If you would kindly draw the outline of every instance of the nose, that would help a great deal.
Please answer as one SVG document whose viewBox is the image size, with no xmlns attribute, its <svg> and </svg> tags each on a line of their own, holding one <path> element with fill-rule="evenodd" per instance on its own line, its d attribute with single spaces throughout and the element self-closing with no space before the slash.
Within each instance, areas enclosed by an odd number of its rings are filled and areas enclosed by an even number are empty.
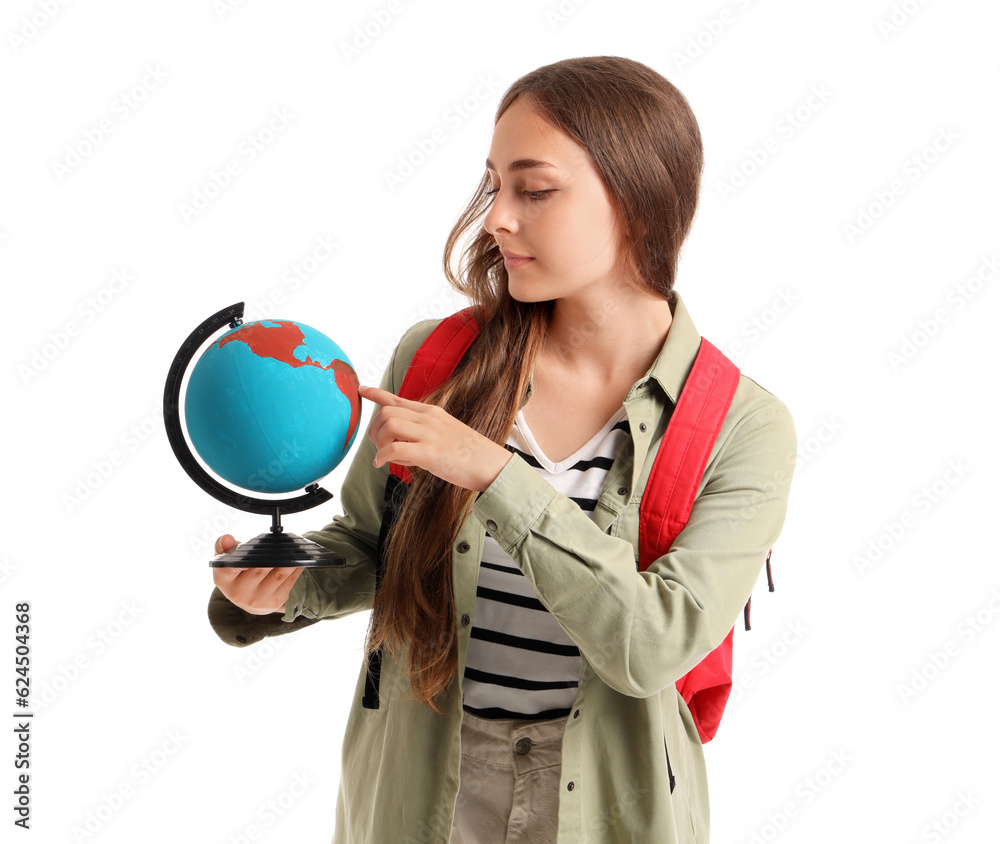
<svg viewBox="0 0 1000 844">
<path fill-rule="evenodd" d="M 483 219 L 483 228 L 495 238 L 499 232 L 507 233 L 516 233 L 518 229 L 518 222 L 515 214 L 507 200 L 507 191 L 501 189 L 493 194 L 490 207 Z"/>
</svg>

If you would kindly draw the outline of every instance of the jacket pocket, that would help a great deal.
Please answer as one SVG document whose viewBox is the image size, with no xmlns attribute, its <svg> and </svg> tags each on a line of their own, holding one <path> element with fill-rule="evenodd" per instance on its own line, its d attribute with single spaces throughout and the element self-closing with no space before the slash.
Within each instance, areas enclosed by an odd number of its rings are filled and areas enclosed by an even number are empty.
<svg viewBox="0 0 1000 844">
<path fill-rule="evenodd" d="M 672 772 L 669 757 L 669 752 L 666 745 L 666 741 L 664 738 L 665 753 L 666 757 L 669 781 L 670 791 L 671 795 L 673 793 L 675 786 L 675 778 Z"/>
</svg>

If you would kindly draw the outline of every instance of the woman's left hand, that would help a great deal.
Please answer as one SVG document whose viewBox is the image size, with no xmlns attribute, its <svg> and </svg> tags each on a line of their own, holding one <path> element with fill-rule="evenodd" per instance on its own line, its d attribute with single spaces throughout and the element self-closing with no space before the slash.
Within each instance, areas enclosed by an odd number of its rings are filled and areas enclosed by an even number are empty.
<svg viewBox="0 0 1000 844">
<path fill-rule="evenodd" d="M 370 424 L 369 435 L 377 449 L 374 465 L 378 466 L 391 462 L 406 466 L 416 465 L 449 482 L 467 489 L 483 491 L 491 485 L 512 456 L 511 452 L 458 420 L 439 406 L 401 398 L 390 392 L 375 387 L 359 386 L 358 394 L 380 406 Z"/>
</svg>

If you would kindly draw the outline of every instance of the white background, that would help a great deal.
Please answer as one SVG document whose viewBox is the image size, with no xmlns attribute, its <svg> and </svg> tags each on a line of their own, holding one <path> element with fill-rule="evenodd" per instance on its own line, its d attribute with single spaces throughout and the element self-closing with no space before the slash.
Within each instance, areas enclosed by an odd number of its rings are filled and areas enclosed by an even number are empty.
<svg viewBox="0 0 1000 844">
<path fill-rule="evenodd" d="M 496 106 L 507 86 L 535 67 L 572 56 L 618 54 L 647 63 L 682 89 L 699 120 L 707 155 L 701 202 L 676 283 L 700 331 L 793 411 L 801 448 L 786 524 L 772 555 L 777 592 L 757 583 L 749 633 L 736 625 L 736 686 L 718 736 L 708 747 L 714 842 L 986 842 L 998 828 L 995 701 L 1000 595 L 996 548 L 995 419 L 998 217 L 998 6 L 988 2 L 706 2 L 460 3 L 456 0 L 360 4 L 305 2 L 16 2 L 1 12 L 0 273 L 4 281 L 4 484 L 2 709 L 14 707 L 14 602 L 32 604 L 32 830 L 15 840 L 240 842 L 255 825 L 263 842 L 327 842 L 333 833 L 341 742 L 361 659 L 367 612 L 244 649 L 227 648 L 207 625 L 211 544 L 224 531 L 246 540 L 266 529 L 268 519 L 230 510 L 203 492 L 183 473 L 167 443 L 160 410 L 166 370 L 185 336 L 217 309 L 245 300 L 248 318 L 297 318 L 333 337 L 351 357 L 363 383 L 377 384 L 390 352 L 408 325 L 462 308 L 440 269 L 445 236 L 482 174 Z M 2 838 L 12 826 L 13 733 L 4 726 Z M 339 246 L 293 287 L 283 280 L 324 238 Z M 240 171 L 195 216 L 182 213 L 231 161 Z M 386 179 L 436 131 L 445 138 L 393 188 Z M 298 533 L 324 525 L 340 497 L 284 523 Z M 244 145 L 282 111 L 287 122 L 251 161 Z M 339 494 L 347 460 L 322 482 Z"/>
</svg>

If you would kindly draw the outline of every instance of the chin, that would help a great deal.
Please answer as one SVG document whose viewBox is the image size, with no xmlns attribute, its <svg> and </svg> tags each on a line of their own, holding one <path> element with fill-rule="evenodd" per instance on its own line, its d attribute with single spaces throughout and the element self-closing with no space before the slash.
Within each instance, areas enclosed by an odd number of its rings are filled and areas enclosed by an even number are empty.
<svg viewBox="0 0 1000 844">
<path fill-rule="evenodd" d="M 508 287 L 508 291 L 512 299 L 521 302 L 527 303 L 548 301 L 548 298 L 541 295 L 532 295 L 532 291 L 518 291 L 515 286 L 514 288 Z"/>
</svg>

